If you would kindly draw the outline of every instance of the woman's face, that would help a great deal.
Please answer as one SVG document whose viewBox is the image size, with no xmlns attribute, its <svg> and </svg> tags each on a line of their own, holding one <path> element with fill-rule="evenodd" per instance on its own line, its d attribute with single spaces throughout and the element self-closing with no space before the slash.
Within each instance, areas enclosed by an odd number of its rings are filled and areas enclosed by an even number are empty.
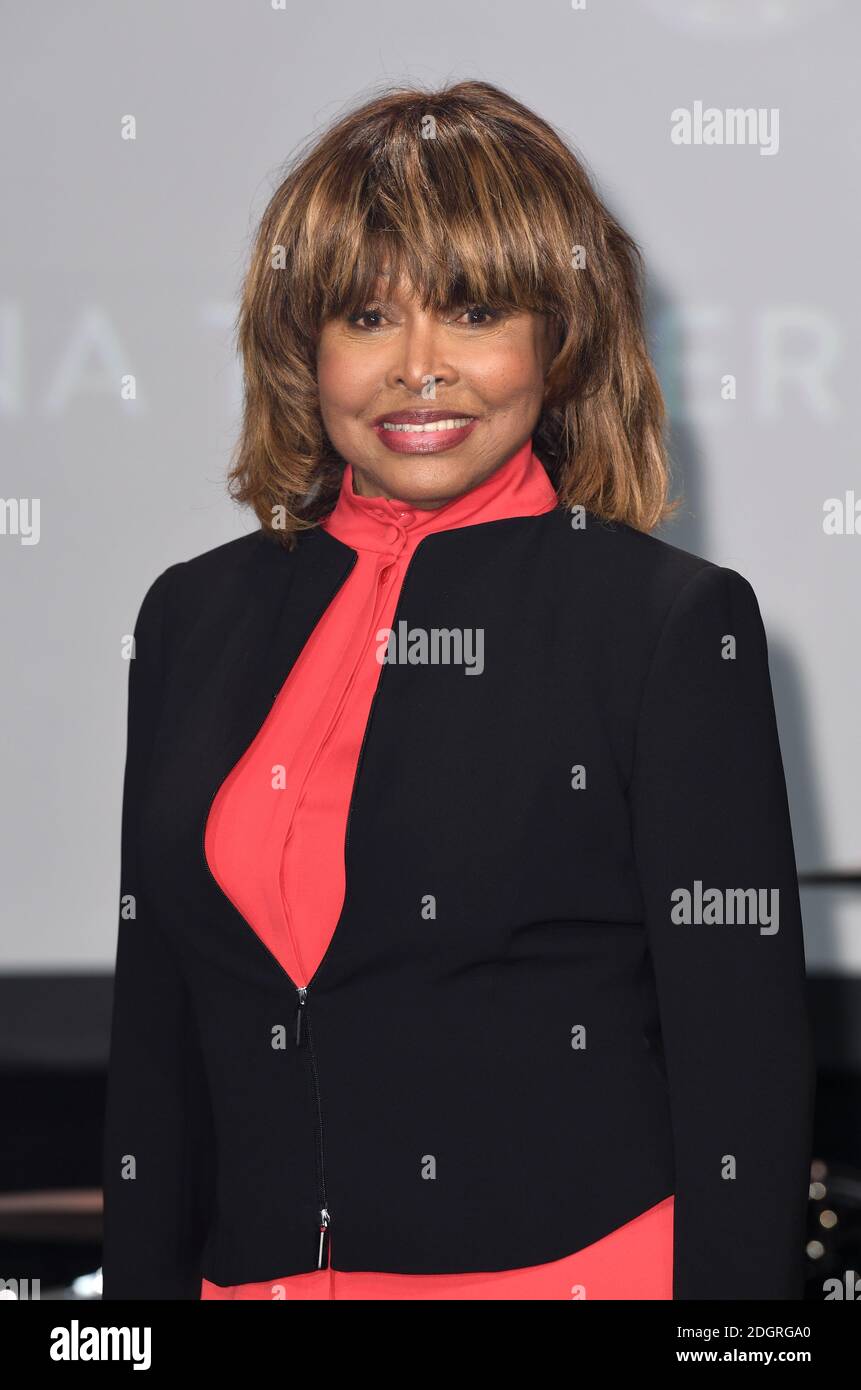
<svg viewBox="0 0 861 1390">
<path fill-rule="evenodd" d="M 357 493 L 401 499 L 421 508 L 436 508 L 481 483 L 531 437 L 543 405 L 545 375 L 555 349 L 555 332 L 548 317 L 529 312 L 499 313 L 477 305 L 446 314 L 422 310 L 408 287 L 378 282 L 376 297 L 358 317 L 328 320 L 318 338 L 317 372 L 322 418 L 330 440 L 341 457 L 352 466 Z"/>
</svg>

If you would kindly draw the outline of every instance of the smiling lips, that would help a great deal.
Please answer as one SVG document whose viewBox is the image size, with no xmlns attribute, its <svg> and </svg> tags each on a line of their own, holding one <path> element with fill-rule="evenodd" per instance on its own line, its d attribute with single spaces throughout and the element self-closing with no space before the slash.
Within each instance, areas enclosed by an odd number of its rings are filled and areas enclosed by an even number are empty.
<svg viewBox="0 0 861 1390">
<path fill-rule="evenodd" d="M 392 452 L 419 454 L 440 452 L 452 448 L 466 439 L 478 422 L 477 417 L 438 410 L 406 410 L 393 412 L 377 418 L 373 426 L 380 439 Z"/>
</svg>

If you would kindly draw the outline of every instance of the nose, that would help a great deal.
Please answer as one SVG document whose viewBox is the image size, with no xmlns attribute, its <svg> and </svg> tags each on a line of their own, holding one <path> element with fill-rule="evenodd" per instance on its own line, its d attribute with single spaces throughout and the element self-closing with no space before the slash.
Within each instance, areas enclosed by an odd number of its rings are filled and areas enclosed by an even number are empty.
<svg viewBox="0 0 861 1390">
<path fill-rule="evenodd" d="M 420 312 L 406 316 L 402 329 L 392 339 L 392 357 L 386 372 L 386 386 L 393 391 L 401 389 L 428 399 L 434 399 L 439 386 L 450 386 L 457 382 L 459 373 L 445 349 L 445 339 L 432 315 Z"/>
</svg>

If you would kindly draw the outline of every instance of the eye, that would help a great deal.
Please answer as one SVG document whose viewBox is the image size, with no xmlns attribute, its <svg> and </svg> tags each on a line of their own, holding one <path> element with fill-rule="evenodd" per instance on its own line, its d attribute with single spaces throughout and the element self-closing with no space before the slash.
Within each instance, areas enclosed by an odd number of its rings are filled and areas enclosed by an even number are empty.
<svg viewBox="0 0 861 1390">
<path fill-rule="evenodd" d="M 461 320 L 466 318 L 468 327 L 482 327 L 498 318 L 499 314 L 488 306 L 483 304 L 470 305 L 460 316 Z"/>
<path fill-rule="evenodd" d="M 384 317 L 382 308 L 378 306 L 368 305 L 358 313 L 347 316 L 347 322 L 368 331 L 379 328 Z M 367 319 L 371 322 L 362 322 Z"/>
</svg>

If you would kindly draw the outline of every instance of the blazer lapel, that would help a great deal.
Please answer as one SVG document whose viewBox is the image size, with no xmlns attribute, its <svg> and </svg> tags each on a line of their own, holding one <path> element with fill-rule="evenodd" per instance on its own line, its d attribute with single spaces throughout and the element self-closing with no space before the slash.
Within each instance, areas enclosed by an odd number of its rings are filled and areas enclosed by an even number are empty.
<svg viewBox="0 0 861 1390">
<path fill-rule="evenodd" d="M 258 732 L 292 668 L 321 617 L 357 561 L 356 552 L 318 528 L 301 536 L 296 553 L 286 554 L 277 543 L 263 538 L 258 562 L 233 638 L 226 644 L 216 672 L 211 697 L 220 728 L 215 730 L 218 754 L 210 763 L 212 796 Z"/>
<path fill-rule="evenodd" d="M 189 894 L 179 915 L 182 930 L 197 938 L 197 948 L 234 970 L 252 966 L 245 946 L 250 937 L 269 957 L 268 973 L 280 964 L 225 894 L 210 871 L 204 848 L 208 815 L 219 787 L 257 735 L 290 671 L 321 616 L 357 562 L 357 552 L 319 529 L 303 534 L 294 553 L 284 551 L 277 543 L 262 536 L 243 573 L 233 575 L 232 587 L 205 608 L 219 614 L 219 631 L 203 620 L 186 633 L 174 670 L 178 688 L 169 696 L 150 777 L 148 839 L 169 850 L 172 863 L 161 862 L 161 872 L 175 875 L 178 891 Z"/>
</svg>

